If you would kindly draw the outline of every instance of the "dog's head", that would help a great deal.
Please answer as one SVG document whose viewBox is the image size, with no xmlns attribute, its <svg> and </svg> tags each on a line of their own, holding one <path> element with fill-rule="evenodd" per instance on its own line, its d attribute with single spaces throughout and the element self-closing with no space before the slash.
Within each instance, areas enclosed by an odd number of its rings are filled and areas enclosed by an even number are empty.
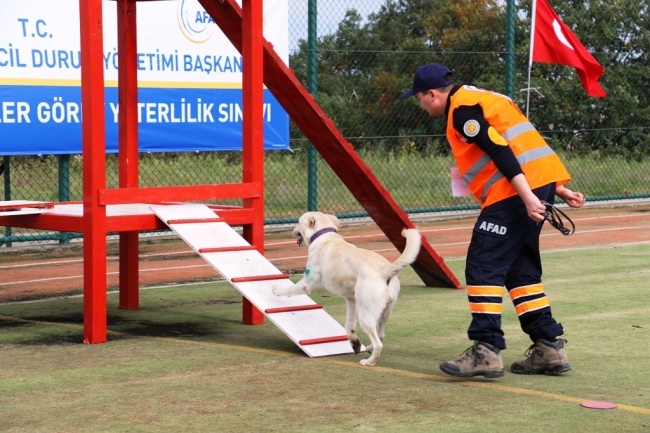
<svg viewBox="0 0 650 433">
<path fill-rule="evenodd" d="M 336 216 L 319 212 L 307 212 L 300 217 L 298 223 L 293 230 L 292 234 L 294 237 L 298 237 L 298 246 L 309 246 L 312 236 L 320 230 L 328 228 L 332 228 L 337 232 L 340 228 L 340 224 Z"/>
</svg>

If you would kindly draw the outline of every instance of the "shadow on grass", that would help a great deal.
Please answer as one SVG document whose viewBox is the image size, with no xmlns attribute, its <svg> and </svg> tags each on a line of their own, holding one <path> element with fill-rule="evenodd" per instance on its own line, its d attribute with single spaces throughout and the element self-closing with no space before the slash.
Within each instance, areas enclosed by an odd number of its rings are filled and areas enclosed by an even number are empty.
<svg viewBox="0 0 650 433">
<path fill-rule="evenodd" d="M 225 317 L 206 318 L 202 315 L 195 320 L 176 321 L 167 323 L 156 320 L 128 317 L 128 313 L 121 310 L 118 314 L 109 315 L 107 322 L 108 329 L 107 342 L 114 342 L 138 338 L 165 338 L 213 344 L 233 345 L 261 349 L 268 349 L 297 354 L 304 353 L 281 333 L 270 323 L 260 326 L 251 326 L 242 324 L 241 320 Z M 62 346 L 83 344 L 83 313 L 72 312 L 68 314 L 31 316 L 25 321 L 0 320 L 0 331 L 32 326 L 39 323 L 60 324 L 68 327 L 52 332 L 52 326 L 48 327 L 46 336 L 40 332 L 27 338 L 17 338 L 7 344 L 7 346 Z M 208 304 L 236 304 L 242 302 L 218 301 L 209 301 Z M 78 331 L 68 326 L 79 325 Z"/>
</svg>

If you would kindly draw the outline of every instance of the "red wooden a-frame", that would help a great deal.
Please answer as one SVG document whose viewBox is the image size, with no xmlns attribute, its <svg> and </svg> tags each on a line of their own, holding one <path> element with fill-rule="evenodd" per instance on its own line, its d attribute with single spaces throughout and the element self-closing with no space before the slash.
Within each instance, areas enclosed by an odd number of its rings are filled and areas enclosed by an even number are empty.
<svg viewBox="0 0 650 433">
<path fill-rule="evenodd" d="M 242 208 L 219 208 L 219 216 L 232 225 L 243 225 L 245 239 L 263 253 L 264 244 L 263 90 L 265 84 L 299 127 L 395 246 L 401 251 L 404 247 L 401 228 L 414 226 L 336 128 L 263 37 L 263 0 L 244 0 L 241 9 L 234 0 L 198 0 L 243 56 L 243 183 L 230 184 L 138 188 L 137 54 L 136 45 L 136 0 L 118 0 L 118 28 L 119 160 L 119 188 L 110 189 L 106 187 L 102 0 L 80 0 L 82 86 L 83 214 L 49 213 L 19 216 L 0 216 L 0 225 L 61 231 L 84 232 L 84 343 L 98 343 L 106 341 L 107 322 L 106 311 L 106 236 L 108 232 L 120 232 L 120 309 L 137 309 L 139 305 L 138 291 L 139 253 L 138 231 L 167 228 L 153 213 L 127 214 L 110 212 L 111 207 L 133 204 L 234 199 L 244 199 Z M 413 267 L 427 286 L 459 288 L 460 283 L 423 237 L 422 249 Z M 263 323 L 263 315 L 244 297 L 243 320 L 247 325 Z"/>
</svg>

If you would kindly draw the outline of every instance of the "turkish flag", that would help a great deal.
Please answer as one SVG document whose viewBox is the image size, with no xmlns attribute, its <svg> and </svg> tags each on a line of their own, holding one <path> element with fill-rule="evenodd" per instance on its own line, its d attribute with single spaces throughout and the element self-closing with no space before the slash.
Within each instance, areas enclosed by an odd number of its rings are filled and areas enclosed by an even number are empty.
<svg viewBox="0 0 650 433">
<path fill-rule="evenodd" d="M 598 82 L 605 70 L 581 43 L 578 39 L 556 14 L 546 0 L 536 0 L 533 20 L 534 30 L 532 61 L 552 63 L 574 67 L 581 80 L 582 85 L 590 96 L 604 97 L 607 95 Z"/>
</svg>

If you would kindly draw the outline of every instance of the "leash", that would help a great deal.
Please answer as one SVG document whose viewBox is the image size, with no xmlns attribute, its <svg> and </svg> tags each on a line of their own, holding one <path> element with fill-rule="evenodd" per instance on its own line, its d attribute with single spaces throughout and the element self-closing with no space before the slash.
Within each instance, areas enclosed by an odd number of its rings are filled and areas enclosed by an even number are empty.
<svg viewBox="0 0 650 433">
<path fill-rule="evenodd" d="M 573 222 L 564 212 L 553 205 L 548 203 L 545 201 L 541 201 L 541 204 L 545 205 L 547 210 L 542 215 L 544 216 L 544 220 L 548 222 L 551 226 L 560 231 L 563 235 L 568 236 L 572 235 L 575 231 L 575 225 Z M 564 222 L 563 217 L 571 225 L 571 229 L 564 226 Z"/>
</svg>

